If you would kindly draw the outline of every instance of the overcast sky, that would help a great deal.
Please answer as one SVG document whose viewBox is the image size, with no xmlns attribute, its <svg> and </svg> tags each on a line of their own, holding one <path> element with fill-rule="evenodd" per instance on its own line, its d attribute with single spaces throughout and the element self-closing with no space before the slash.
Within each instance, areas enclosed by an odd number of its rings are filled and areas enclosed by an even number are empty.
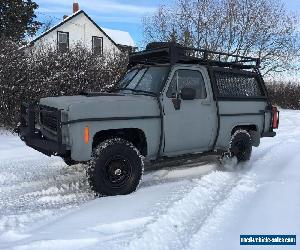
<svg viewBox="0 0 300 250">
<path fill-rule="evenodd" d="M 127 31 L 131 34 L 138 46 L 139 44 L 140 46 L 143 38 L 141 19 L 143 16 L 151 14 L 160 4 L 165 4 L 171 1 L 163 0 L 111 0 L 78 0 L 81 9 L 83 10 L 102 27 Z M 43 20 L 53 18 L 55 23 L 61 22 L 63 15 L 70 15 L 72 12 L 72 8 L 73 0 L 35 0 L 39 4 L 38 15 L 38 19 Z M 300 0 L 286 0 L 284 1 L 289 9 L 300 12 Z"/>
</svg>

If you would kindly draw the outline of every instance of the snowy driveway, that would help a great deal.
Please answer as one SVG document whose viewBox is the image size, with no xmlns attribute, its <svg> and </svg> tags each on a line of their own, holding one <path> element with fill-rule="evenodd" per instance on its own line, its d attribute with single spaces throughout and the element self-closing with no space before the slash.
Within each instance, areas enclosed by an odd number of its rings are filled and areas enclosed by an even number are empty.
<svg viewBox="0 0 300 250">
<path fill-rule="evenodd" d="M 254 149 L 252 159 L 239 171 L 220 170 L 214 161 L 204 162 L 198 166 L 185 168 L 177 167 L 147 172 L 138 191 L 130 195 L 95 199 L 89 190 L 83 166 L 79 165 L 68 167 L 58 158 L 49 158 L 24 146 L 17 137 L 9 135 L 0 135 L 0 249 L 145 249 L 247 249 L 239 246 L 239 234 L 295 234 L 300 238 L 300 129 L 300 111 L 282 111 L 281 122 L 277 138 L 264 138 L 260 147 Z M 252 249 L 275 249 L 265 247 Z M 297 249 L 297 246 L 293 247 L 289 246 L 288 249 Z"/>
</svg>

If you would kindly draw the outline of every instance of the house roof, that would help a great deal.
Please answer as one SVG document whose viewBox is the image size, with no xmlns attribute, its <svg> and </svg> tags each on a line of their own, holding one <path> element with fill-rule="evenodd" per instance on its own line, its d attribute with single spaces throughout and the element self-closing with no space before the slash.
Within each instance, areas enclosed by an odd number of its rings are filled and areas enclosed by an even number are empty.
<svg viewBox="0 0 300 250">
<path fill-rule="evenodd" d="M 102 30 L 112 38 L 117 44 L 129 46 L 134 47 L 136 47 L 136 45 L 133 39 L 129 33 L 130 32 L 127 32 L 119 30 L 115 30 L 104 28 L 102 26 Z"/>
<path fill-rule="evenodd" d="M 81 10 L 77 12 L 66 18 L 61 22 L 51 28 L 37 37 L 29 43 L 34 43 L 40 39 L 53 31 L 63 25 L 69 21 L 70 21 L 81 14 L 85 15 L 108 39 L 116 46 L 121 45 L 129 46 L 134 47 L 136 46 L 131 36 L 128 32 L 117 30 L 102 28 L 88 15 L 87 15 L 85 11 Z"/>
</svg>

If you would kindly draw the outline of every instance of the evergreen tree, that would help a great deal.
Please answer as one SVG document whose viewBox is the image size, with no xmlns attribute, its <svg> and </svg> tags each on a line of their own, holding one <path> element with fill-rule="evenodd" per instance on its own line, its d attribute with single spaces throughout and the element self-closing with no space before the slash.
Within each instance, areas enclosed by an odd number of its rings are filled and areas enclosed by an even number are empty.
<svg viewBox="0 0 300 250">
<path fill-rule="evenodd" d="M 192 47 L 193 45 L 193 41 L 190 31 L 187 29 L 185 29 L 183 33 L 182 42 L 183 45 L 187 47 Z"/>
<path fill-rule="evenodd" d="M 16 41 L 22 41 L 27 36 L 33 36 L 42 24 L 36 20 L 35 10 L 39 7 L 37 4 L 31 0 L 0 0 L 0 36 L 9 39 Z"/>
<path fill-rule="evenodd" d="M 175 28 L 173 28 L 171 33 L 170 33 L 168 41 L 175 43 L 176 43 L 178 39 L 177 38 L 177 30 L 176 32 Z"/>
</svg>

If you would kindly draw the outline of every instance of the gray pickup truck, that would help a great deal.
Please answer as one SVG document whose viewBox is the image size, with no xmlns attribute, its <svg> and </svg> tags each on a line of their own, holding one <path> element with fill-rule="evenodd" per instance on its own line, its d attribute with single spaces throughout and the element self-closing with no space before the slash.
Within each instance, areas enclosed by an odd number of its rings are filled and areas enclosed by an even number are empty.
<svg viewBox="0 0 300 250">
<path fill-rule="evenodd" d="M 145 161 L 150 164 L 181 157 L 188 158 L 197 155 L 209 154 L 236 157 L 239 162 L 249 160 L 253 146 L 259 146 L 261 137 L 273 137 L 277 134 L 272 130 L 278 128 L 279 112 L 270 102 L 259 68 L 259 59 L 211 51 L 183 47 L 173 43 L 150 43 L 145 50 L 130 55 L 128 71 L 111 90 L 101 93 L 86 93 L 76 96 L 68 96 L 43 98 L 36 104 L 23 104 L 21 108 L 21 120 L 19 130 L 20 137 L 29 146 L 49 156 L 53 155 L 62 157 L 68 165 L 86 162 L 88 178 L 92 189 L 99 195 L 117 195 L 128 194 L 136 190 L 142 177 Z"/>
</svg>

